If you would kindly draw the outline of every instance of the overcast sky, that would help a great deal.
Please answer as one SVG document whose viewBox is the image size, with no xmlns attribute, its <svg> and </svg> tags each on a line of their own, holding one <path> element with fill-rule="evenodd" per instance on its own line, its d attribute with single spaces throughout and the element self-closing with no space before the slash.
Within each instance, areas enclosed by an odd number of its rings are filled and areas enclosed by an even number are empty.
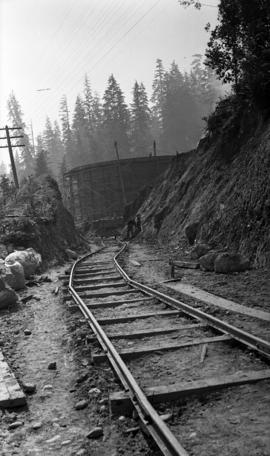
<svg viewBox="0 0 270 456">
<path fill-rule="evenodd" d="M 204 30 L 205 23 L 210 22 L 212 26 L 216 23 L 217 8 L 210 5 L 217 5 L 218 0 L 206 0 L 203 8 L 199 11 L 193 8 L 183 9 L 176 0 L 0 0 L 0 126 L 6 123 L 6 103 L 8 95 L 13 90 L 22 107 L 27 125 L 32 120 L 35 136 L 43 129 L 47 114 L 52 120 L 57 119 L 61 95 L 66 94 L 72 112 L 76 95 L 81 92 L 85 73 L 89 76 L 92 88 L 102 96 L 109 76 L 112 72 L 126 95 L 126 101 L 130 101 L 132 87 L 136 79 L 145 83 L 148 92 L 150 95 L 156 59 L 161 57 L 167 69 L 174 59 L 182 70 L 189 70 L 193 53 L 204 53 L 209 36 Z M 49 87 L 50 91 L 37 91 Z"/>
</svg>

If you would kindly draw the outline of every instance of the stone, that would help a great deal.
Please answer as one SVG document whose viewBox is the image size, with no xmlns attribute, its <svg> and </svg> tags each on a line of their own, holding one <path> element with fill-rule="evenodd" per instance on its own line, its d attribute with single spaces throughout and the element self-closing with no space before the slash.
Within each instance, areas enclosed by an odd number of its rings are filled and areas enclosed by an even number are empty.
<svg viewBox="0 0 270 456">
<path fill-rule="evenodd" d="M 87 453 L 85 449 L 80 449 L 76 454 L 76 456 L 86 456 Z"/>
<path fill-rule="evenodd" d="M 83 374 L 79 377 L 77 378 L 76 383 L 79 384 L 83 382 L 88 379 L 88 373 L 85 373 Z"/>
<path fill-rule="evenodd" d="M 106 406 L 105 405 L 101 405 L 100 410 L 101 412 L 105 412 L 106 410 Z"/>
<path fill-rule="evenodd" d="M 45 391 L 48 390 L 46 391 L 51 390 L 53 389 L 53 386 L 49 384 L 47 384 L 43 386 L 43 390 Z"/>
<path fill-rule="evenodd" d="M 190 245 L 193 245 L 197 236 L 197 235 L 199 228 L 199 222 L 194 222 L 187 225 L 186 226 L 184 232 L 185 230 L 185 234 L 188 240 Z"/>
<path fill-rule="evenodd" d="M 24 391 L 25 392 L 29 394 L 32 394 L 36 392 L 36 385 L 34 383 L 30 383 L 24 382 L 22 383 L 22 387 Z"/>
<path fill-rule="evenodd" d="M 51 370 L 56 370 L 57 366 L 56 362 L 54 361 L 55 362 L 50 362 L 48 365 L 48 369 Z"/>
<path fill-rule="evenodd" d="M 33 248 L 28 248 L 28 249 L 21 251 L 15 251 L 7 256 L 5 260 L 6 263 L 13 263 L 17 261 L 23 266 L 25 279 L 26 278 L 28 278 L 35 273 L 41 264 L 41 255 L 36 252 Z"/>
<path fill-rule="evenodd" d="M 42 423 L 40 422 L 36 422 L 32 425 L 32 429 L 35 430 L 37 430 L 41 428 L 42 427 Z"/>
<path fill-rule="evenodd" d="M 207 244 L 206 244 L 199 243 L 195 245 L 195 246 L 192 250 L 190 255 L 192 260 L 198 259 L 204 255 L 206 255 L 211 249 L 211 247 Z"/>
<path fill-rule="evenodd" d="M 18 290 L 25 288 L 25 279 L 23 266 L 17 261 L 9 261 L 9 263 L 6 259 L 5 263 L 5 267 L 4 271 L 2 268 L 2 273 L 5 281 L 11 288 L 17 291 Z"/>
<path fill-rule="evenodd" d="M 125 416 L 121 415 L 118 419 L 120 422 L 124 422 L 126 420 Z"/>
<path fill-rule="evenodd" d="M 2 277 L 0 277 L 0 291 L 1 291 L 5 290 L 6 286 L 6 285 Z"/>
<path fill-rule="evenodd" d="M 61 446 L 65 446 L 70 444 L 72 441 L 70 440 L 66 440 L 62 442 L 61 441 Z"/>
<path fill-rule="evenodd" d="M 23 422 L 21 421 L 14 421 L 16 422 L 12 422 L 8 427 L 9 430 L 12 430 L 17 428 L 23 425 Z"/>
<path fill-rule="evenodd" d="M 50 439 L 46 441 L 46 443 L 50 444 L 55 442 L 60 439 L 60 435 L 57 435 L 55 436 Z"/>
<path fill-rule="evenodd" d="M 101 393 L 101 391 L 97 388 L 91 388 L 88 393 L 90 397 L 91 396 L 96 397 L 100 395 Z"/>
<path fill-rule="evenodd" d="M 241 272 L 250 269 L 250 264 L 249 260 L 238 253 L 233 253 L 225 252 L 227 253 L 222 253 L 217 256 L 214 263 L 214 269 L 216 273 L 225 273 Z"/>
<path fill-rule="evenodd" d="M 89 439 L 93 439 L 98 438 L 102 436 L 103 436 L 103 431 L 102 427 L 98 426 L 94 428 L 87 434 L 87 438 Z"/>
<path fill-rule="evenodd" d="M 75 409 L 78 410 L 80 410 L 86 408 L 88 405 L 88 401 L 86 400 L 82 400 L 80 401 L 75 405 Z"/>
<path fill-rule="evenodd" d="M 5 309 L 10 306 L 15 305 L 18 300 L 18 297 L 14 290 L 11 289 L 6 287 L 6 288 L 0 291 L 0 309 Z"/>
<path fill-rule="evenodd" d="M 172 414 L 171 413 L 168 413 L 160 415 L 160 417 L 163 421 L 167 421 L 171 419 L 172 418 Z"/>
<path fill-rule="evenodd" d="M 29 329 L 25 329 L 24 332 L 25 335 L 28 336 L 32 334 L 32 333 Z"/>
<path fill-rule="evenodd" d="M 206 271 L 213 272 L 214 270 L 214 263 L 216 259 L 219 254 L 220 253 L 215 251 L 211 251 L 205 255 L 201 256 L 199 259 L 200 269 L 204 270 L 202 271 Z"/>
<path fill-rule="evenodd" d="M 78 254 L 74 251 L 70 249 L 66 249 L 65 252 L 67 255 L 69 259 L 74 259 L 75 261 L 78 257 Z"/>
</svg>

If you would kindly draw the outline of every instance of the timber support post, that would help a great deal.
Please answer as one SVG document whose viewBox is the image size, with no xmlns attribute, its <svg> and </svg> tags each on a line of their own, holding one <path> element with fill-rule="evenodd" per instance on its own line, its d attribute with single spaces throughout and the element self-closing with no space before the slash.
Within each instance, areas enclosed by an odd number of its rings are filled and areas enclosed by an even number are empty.
<svg viewBox="0 0 270 456">
<path fill-rule="evenodd" d="M 8 127 L 7 124 L 4 128 L 0 128 L 0 130 L 4 131 L 6 132 L 6 136 L 0 138 L 2 140 L 7 140 L 7 145 L 3 146 L 0 146 L 0 148 L 8 148 L 9 152 L 10 159 L 12 171 L 13 175 L 14 183 L 17 189 L 19 188 L 19 184 L 18 179 L 16 167 L 13 152 L 13 147 L 24 147 L 24 144 L 20 144 L 12 145 L 11 140 L 12 139 L 24 138 L 23 137 L 23 135 L 20 135 L 10 136 L 10 130 L 22 130 L 22 127 Z"/>
</svg>

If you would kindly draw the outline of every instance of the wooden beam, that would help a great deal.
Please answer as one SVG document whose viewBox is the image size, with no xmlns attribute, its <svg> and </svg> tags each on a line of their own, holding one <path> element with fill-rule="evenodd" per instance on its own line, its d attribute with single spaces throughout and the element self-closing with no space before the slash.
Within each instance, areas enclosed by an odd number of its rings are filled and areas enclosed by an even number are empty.
<svg viewBox="0 0 270 456">
<path fill-rule="evenodd" d="M 99 298 L 116 295 L 121 295 L 133 293 L 138 293 L 138 290 L 132 289 L 128 289 L 130 290 L 117 290 L 113 291 L 96 293 L 86 294 L 81 294 L 80 297 L 82 299 L 92 299 Z M 72 300 L 72 296 L 67 294 L 63 296 L 64 301 L 68 301 Z"/>
<path fill-rule="evenodd" d="M 163 334 L 167 334 L 171 333 L 204 327 L 206 327 L 209 325 L 202 323 L 197 324 L 192 324 L 176 326 L 172 327 L 158 328 L 153 329 L 151 328 L 143 330 L 127 332 L 117 333 L 111 333 L 107 332 L 107 336 L 111 339 L 122 339 L 120 338 L 129 339 L 134 339 L 138 338 L 138 339 L 146 337 L 153 337 L 157 335 Z M 88 337 L 88 341 L 93 341 L 97 339 L 94 335 L 93 337 Z"/>
<path fill-rule="evenodd" d="M 138 298 L 140 299 L 122 300 L 114 301 L 102 302 L 98 302 L 91 304 L 86 304 L 88 308 L 93 309 L 102 308 L 113 307 L 117 307 L 126 304 L 139 303 L 151 301 L 155 298 Z"/>
<path fill-rule="evenodd" d="M 22 406 L 26 404 L 26 398 L 17 381 L 13 373 L 4 359 L 2 352 L 0 350 L 0 407 L 8 408 L 13 407 Z"/>
<path fill-rule="evenodd" d="M 123 281 L 122 283 L 116 282 L 107 283 L 103 283 L 92 285 L 75 285 L 74 287 L 77 293 L 78 292 L 92 290 L 97 290 L 103 288 L 119 288 L 126 287 L 127 285 L 127 283 Z"/>
<path fill-rule="evenodd" d="M 174 350 L 200 345 L 227 341 L 233 339 L 228 335 L 219 336 L 194 340 L 189 342 L 163 345 L 161 346 L 154 346 L 142 348 L 136 348 L 121 350 L 117 353 L 124 359 L 127 359 L 135 357 L 149 354 L 155 352 L 161 352 L 165 351 Z M 97 363 L 105 361 L 107 358 L 107 354 L 96 354 L 98 355 L 93 354 L 92 357 L 93 362 Z"/>
<path fill-rule="evenodd" d="M 224 375 L 217 377 L 202 379 L 191 382 L 182 382 L 170 385 L 144 388 L 144 391 L 150 402 L 154 404 L 164 402 L 176 401 L 182 399 L 186 399 L 192 396 L 206 395 L 208 393 L 230 387 L 242 385 L 270 379 L 270 369 L 264 369 L 266 370 L 254 371 L 242 371 L 229 375 Z M 117 392 L 111 393 L 109 397 L 111 410 L 114 414 L 125 414 L 132 410 L 130 399 L 127 393 L 121 391 Z"/>
<path fill-rule="evenodd" d="M 151 318 L 157 317 L 162 316 L 160 317 L 169 316 L 176 316 L 182 314 L 182 312 L 177 310 L 172 310 L 174 311 L 162 311 L 158 312 L 150 313 L 139 314 L 121 317 L 105 318 L 98 319 L 99 324 L 110 324 L 121 323 L 129 321 L 134 321 L 138 319 Z"/>
</svg>

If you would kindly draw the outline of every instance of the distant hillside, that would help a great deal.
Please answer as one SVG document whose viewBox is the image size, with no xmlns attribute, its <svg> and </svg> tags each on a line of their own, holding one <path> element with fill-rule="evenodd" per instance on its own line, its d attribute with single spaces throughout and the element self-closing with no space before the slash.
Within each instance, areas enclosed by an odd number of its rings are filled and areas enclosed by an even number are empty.
<svg viewBox="0 0 270 456">
<path fill-rule="evenodd" d="M 270 138 L 270 122 L 250 118 L 241 120 L 239 125 L 233 124 L 233 128 L 224 122 L 215 134 L 209 133 L 207 137 L 201 141 L 189 165 L 183 168 L 181 160 L 175 161 L 164 177 L 163 181 L 151 191 L 149 196 L 139 209 L 144 221 L 144 237 L 157 237 L 161 242 L 176 244 L 184 235 L 184 229 L 187 224 L 197 221 L 199 226 L 197 240 L 209 242 L 214 247 L 221 247 L 230 250 L 238 250 L 249 257 L 256 266 L 270 265 Z"/>
</svg>

